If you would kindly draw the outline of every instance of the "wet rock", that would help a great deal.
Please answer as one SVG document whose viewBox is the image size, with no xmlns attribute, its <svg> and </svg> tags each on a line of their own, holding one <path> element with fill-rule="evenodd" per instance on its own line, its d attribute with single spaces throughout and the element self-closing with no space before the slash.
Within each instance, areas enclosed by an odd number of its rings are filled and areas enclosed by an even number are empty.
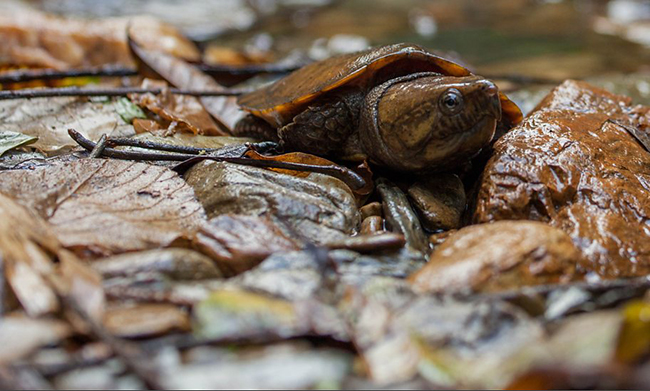
<svg viewBox="0 0 650 391">
<path fill-rule="evenodd" d="M 279 226 L 288 237 L 320 244 L 343 238 L 357 231 L 360 219 L 354 196 L 347 185 L 335 178 L 319 174 L 311 174 L 305 179 L 262 169 L 225 163 L 202 162 L 190 169 L 184 178 L 194 188 L 196 196 L 205 207 L 209 218 L 229 213 L 256 216 L 266 216 Z"/>
<path fill-rule="evenodd" d="M 592 272 L 603 278 L 628 277 L 650 273 L 650 231 L 646 225 L 650 215 L 650 154 L 628 128 L 636 127 L 639 132 L 647 133 L 650 122 L 650 108 L 642 106 L 633 106 L 629 98 L 612 94 L 582 82 L 566 81 L 547 96 L 527 119 L 494 144 L 494 153 L 484 172 L 474 215 L 474 222 L 485 222 L 508 219 L 524 219 L 544 221 L 565 231 L 590 261 L 580 265 L 583 272 Z"/>
<path fill-rule="evenodd" d="M 383 211 L 387 225 L 393 232 L 401 233 L 405 237 L 407 245 L 410 249 L 425 254 L 428 252 L 429 248 L 428 242 L 416 213 L 413 210 L 404 192 L 390 181 L 380 178 L 377 182 L 377 190 L 382 198 Z"/>
<path fill-rule="evenodd" d="M 442 230 L 444 231 L 459 228 L 461 223 L 461 217 L 466 205 L 466 198 L 463 183 L 455 174 L 439 174 L 428 177 L 426 181 L 417 182 L 410 186 L 408 190 L 408 195 L 414 206 L 421 218 L 420 220 L 424 228 L 434 232 Z"/>
<path fill-rule="evenodd" d="M 573 244 L 570 237 L 560 230 L 539 222 L 525 221 L 501 221 L 490 224 L 480 224 L 466 227 L 453 234 L 435 250 L 427 264 L 419 271 L 409 278 L 417 291 L 494 291 L 531 285 L 564 282 L 582 277 L 576 273 L 579 263 L 585 263 L 580 252 Z"/>
<path fill-rule="evenodd" d="M 215 217 L 201 226 L 193 241 L 194 246 L 210 256 L 218 265 L 220 269 L 229 275 L 238 274 L 254 267 L 271 254 L 275 252 L 295 250 L 299 248 L 299 243 L 285 236 L 280 228 L 270 219 L 264 216 L 251 216 L 227 214 Z"/>
</svg>

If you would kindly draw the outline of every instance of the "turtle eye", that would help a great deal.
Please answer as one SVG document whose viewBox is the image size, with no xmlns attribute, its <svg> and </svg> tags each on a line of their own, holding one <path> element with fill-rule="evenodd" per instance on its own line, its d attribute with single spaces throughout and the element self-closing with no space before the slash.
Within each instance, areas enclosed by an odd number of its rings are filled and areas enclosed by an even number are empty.
<svg viewBox="0 0 650 391">
<path fill-rule="evenodd" d="M 440 100 L 440 105 L 444 111 L 450 114 L 454 114 L 458 113 L 461 109 L 463 105 L 463 98 L 461 93 L 457 89 L 451 88 L 444 92 Z"/>
</svg>

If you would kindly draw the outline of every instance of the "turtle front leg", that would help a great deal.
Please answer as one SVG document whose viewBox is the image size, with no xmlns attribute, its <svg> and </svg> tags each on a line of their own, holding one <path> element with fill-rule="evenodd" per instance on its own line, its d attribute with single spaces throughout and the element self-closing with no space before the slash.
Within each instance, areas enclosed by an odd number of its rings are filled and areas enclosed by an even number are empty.
<svg viewBox="0 0 650 391">
<path fill-rule="evenodd" d="M 293 121 L 277 131 L 280 141 L 287 149 L 321 155 L 328 155 L 343 149 L 347 140 L 353 132 L 357 130 L 359 122 L 359 116 L 362 99 L 360 94 L 350 93 L 343 95 L 338 95 L 326 101 L 317 102 L 296 116 Z"/>
<path fill-rule="evenodd" d="M 238 121 L 233 130 L 233 135 L 241 137 L 250 137 L 267 141 L 271 141 L 278 142 L 279 140 L 277 130 L 262 119 L 250 114 L 248 114 L 239 121 Z"/>
</svg>

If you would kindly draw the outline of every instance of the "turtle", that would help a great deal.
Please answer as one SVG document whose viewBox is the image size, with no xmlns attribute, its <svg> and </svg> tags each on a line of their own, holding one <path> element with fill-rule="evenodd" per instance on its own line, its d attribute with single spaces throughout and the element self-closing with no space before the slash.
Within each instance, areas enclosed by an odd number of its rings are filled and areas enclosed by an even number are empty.
<svg viewBox="0 0 650 391">
<path fill-rule="evenodd" d="M 444 171 L 461 164 L 479 153 L 493 139 L 497 125 L 508 128 L 522 121 L 522 114 L 518 107 L 501 92 L 493 82 L 473 74 L 462 65 L 433 53 L 415 44 L 402 43 L 377 47 L 364 51 L 336 56 L 304 66 L 271 84 L 240 96 L 237 103 L 248 114 L 237 123 L 234 130 L 235 135 L 258 137 L 278 141 L 285 150 L 300 151 L 322 156 L 335 156 L 345 160 L 360 161 L 367 160 L 376 165 L 399 172 Z"/>
</svg>

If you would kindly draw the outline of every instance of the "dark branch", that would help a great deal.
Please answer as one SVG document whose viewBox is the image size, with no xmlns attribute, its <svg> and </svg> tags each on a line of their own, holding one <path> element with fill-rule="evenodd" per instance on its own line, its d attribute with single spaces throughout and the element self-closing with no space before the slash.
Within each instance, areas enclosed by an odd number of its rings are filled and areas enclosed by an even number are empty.
<svg viewBox="0 0 650 391">
<path fill-rule="evenodd" d="M 275 168 L 298 171 L 315 172 L 335 177 L 343 181 L 354 190 L 362 189 L 366 184 L 365 180 L 359 175 L 353 171 L 343 166 L 333 165 L 325 166 L 269 160 L 257 160 L 245 157 L 227 157 L 181 153 L 179 154 L 154 153 L 133 151 L 127 151 L 110 148 L 105 148 L 101 156 L 131 160 L 165 161 L 184 161 L 177 168 L 181 170 L 202 160 L 210 160 L 264 168 Z M 96 144 L 73 129 L 69 129 L 68 132 L 71 138 L 86 150 L 91 151 L 95 148 Z M 152 146 L 151 143 L 143 143 L 137 146 L 146 148 Z M 109 139 L 106 143 L 111 144 L 114 143 Z"/>
<path fill-rule="evenodd" d="M 56 80 L 68 78 L 85 77 L 117 77 L 138 76 L 137 70 L 133 68 L 114 66 L 107 66 L 95 68 L 65 70 L 43 69 L 26 69 L 3 72 L 0 76 L 0 84 L 25 82 L 37 80 Z M 208 75 L 220 77 L 233 76 L 253 76 L 259 74 L 279 74 L 291 72 L 299 68 L 303 64 L 293 64 L 289 65 L 279 64 L 258 64 L 239 66 L 197 64 L 196 67 Z"/>
<path fill-rule="evenodd" d="M 43 88 L 0 91 L 0 100 L 55 97 L 98 96 L 126 96 L 129 94 L 140 94 L 149 93 L 158 94 L 164 91 L 161 89 L 151 89 L 135 87 L 103 88 L 90 88 L 66 87 L 64 88 Z M 189 95 L 198 97 L 211 96 L 238 96 L 251 90 L 232 89 L 230 90 L 216 91 L 184 90 L 169 88 L 170 92 L 174 94 L 185 95 Z"/>
</svg>

